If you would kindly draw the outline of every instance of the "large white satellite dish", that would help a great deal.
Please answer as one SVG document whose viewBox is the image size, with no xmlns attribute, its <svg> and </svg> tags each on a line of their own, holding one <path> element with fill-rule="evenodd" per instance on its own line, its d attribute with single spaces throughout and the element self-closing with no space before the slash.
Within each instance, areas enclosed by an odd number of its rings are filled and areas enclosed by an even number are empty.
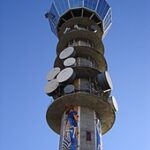
<svg viewBox="0 0 150 150">
<path fill-rule="evenodd" d="M 49 81 L 46 86 L 45 89 L 45 93 L 50 96 L 53 96 L 57 91 L 58 85 L 59 87 L 59 83 L 56 79 L 52 79 L 54 80 Z"/>
<path fill-rule="evenodd" d="M 73 79 L 75 75 L 74 70 L 73 69 L 69 67 L 70 68 L 66 68 L 64 69 L 58 74 L 57 79 L 58 82 L 61 83 L 65 82 L 69 80 L 73 80 Z"/>
<path fill-rule="evenodd" d="M 53 68 L 49 73 L 48 72 L 47 79 L 48 81 L 52 80 L 60 73 L 61 69 L 58 67 Z"/>
<path fill-rule="evenodd" d="M 65 49 L 60 53 L 59 57 L 62 61 L 63 60 L 73 55 L 74 53 L 75 52 L 73 47 L 69 47 Z"/>
</svg>

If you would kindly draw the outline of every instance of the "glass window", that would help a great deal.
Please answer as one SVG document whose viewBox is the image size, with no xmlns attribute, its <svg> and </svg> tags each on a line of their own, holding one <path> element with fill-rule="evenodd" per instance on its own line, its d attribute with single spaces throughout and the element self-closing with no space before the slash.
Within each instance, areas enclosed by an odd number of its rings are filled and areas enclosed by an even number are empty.
<svg viewBox="0 0 150 150">
<path fill-rule="evenodd" d="M 108 11 L 108 12 L 103 21 L 104 21 L 104 23 L 108 22 L 108 19 L 109 21 L 112 17 L 112 13 L 110 8 Z"/>
<path fill-rule="evenodd" d="M 109 21 L 106 25 L 105 23 L 104 29 L 104 32 L 107 31 L 111 23 L 110 19 Z"/>
<path fill-rule="evenodd" d="M 97 5 L 98 0 L 84 0 L 84 6 L 93 10 L 95 10 L 95 9 Z"/>
<path fill-rule="evenodd" d="M 49 20 L 50 26 L 53 33 L 57 36 L 57 35 L 56 31 L 55 26 L 51 20 Z"/>
<path fill-rule="evenodd" d="M 104 22 L 103 20 L 104 31 L 108 30 L 108 29 L 110 26 L 112 22 L 112 14 L 111 7 L 108 11 L 107 15 L 104 20 Z"/>
<path fill-rule="evenodd" d="M 109 23 L 111 22 L 111 18 L 108 18 L 106 22 L 104 23 L 104 27 L 105 26 Z"/>
<path fill-rule="evenodd" d="M 92 140 L 91 136 L 92 138 L 91 133 L 90 131 L 86 131 L 86 141 L 92 141 Z"/>
<path fill-rule="evenodd" d="M 99 4 L 98 5 L 97 10 L 96 10 L 100 17 L 101 17 L 101 13 L 102 13 L 104 6 L 105 8 L 106 1 L 104 0 L 99 0 Z"/>
<path fill-rule="evenodd" d="M 102 19 L 104 19 L 104 18 L 108 11 L 110 7 L 107 3 L 106 4 L 101 14 Z"/>
<path fill-rule="evenodd" d="M 111 23 L 111 19 L 108 19 L 107 22 L 104 23 L 104 27 L 106 28 L 106 26 L 109 26 L 107 25 Z"/>
<path fill-rule="evenodd" d="M 50 12 L 51 14 L 51 19 L 54 24 L 57 24 L 59 20 L 59 18 L 60 18 L 58 13 L 54 5 L 55 4 L 52 4 Z"/>
<path fill-rule="evenodd" d="M 111 19 L 109 16 L 104 22 L 104 27 Z"/>
<path fill-rule="evenodd" d="M 82 7 L 83 1 L 84 0 L 69 0 L 70 2 L 70 7 L 73 8 L 78 7 Z"/>
<path fill-rule="evenodd" d="M 55 3 L 56 8 L 57 6 L 57 10 L 58 10 L 60 15 L 62 15 L 69 9 L 68 0 L 56 0 L 54 1 Z"/>
<path fill-rule="evenodd" d="M 111 16 L 110 14 L 106 20 L 105 19 L 104 26 L 104 30 L 108 30 L 107 29 L 110 25 L 112 23 Z"/>
</svg>

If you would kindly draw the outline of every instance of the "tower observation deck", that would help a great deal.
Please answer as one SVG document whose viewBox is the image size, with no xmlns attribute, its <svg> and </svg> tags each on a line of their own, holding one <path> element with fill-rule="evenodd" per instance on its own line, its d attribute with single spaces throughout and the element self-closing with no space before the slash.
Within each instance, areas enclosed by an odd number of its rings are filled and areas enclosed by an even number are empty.
<svg viewBox="0 0 150 150">
<path fill-rule="evenodd" d="M 115 121 L 116 111 L 118 111 L 118 107 L 115 98 L 111 94 L 112 88 L 113 88 L 111 79 L 108 73 L 108 67 L 104 55 L 104 46 L 101 39 L 104 38 L 112 23 L 112 12 L 110 7 L 106 0 L 54 0 L 49 11 L 44 15 L 48 18 L 52 32 L 58 37 L 59 41 L 56 50 L 57 56 L 54 63 L 54 68 L 48 73 L 47 78 L 48 82 L 45 88 L 46 95 L 53 97 L 53 101 L 48 108 L 46 116 L 47 121 L 50 128 L 57 133 L 60 134 L 60 141 L 59 150 L 102 150 L 102 135 L 109 131 L 112 127 Z"/>
</svg>

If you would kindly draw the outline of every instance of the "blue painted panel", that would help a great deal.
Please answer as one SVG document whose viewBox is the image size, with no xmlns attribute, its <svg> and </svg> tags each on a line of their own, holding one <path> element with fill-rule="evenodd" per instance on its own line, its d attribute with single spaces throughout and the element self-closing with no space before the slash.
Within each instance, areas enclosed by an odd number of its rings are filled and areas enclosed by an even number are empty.
<svg viewBox="0 0 150 150">
<path fill-rule="evenodd" d="M 70 6 L 71 8 L 82 7 L 83 1 L 84 0 L 69 0 L 70 2 Z"/>
<path fill-rule="evenodd" d="M 96 11 L 101 18 L 102 18 L 101 15 L 102 12 L 106 2 L 105 0 L 99 0 L 99 3 Z"/>
<path fill-rule="evenodd" d="M 93 10 L 95 10 L 97 5 L 98 0 L 84 0 L 84 6 Z"/>
<path fill-rule="evenodd" d="M 57 34 L 56 29 L 54 23 L 50 20 L 49 19 L 50 26 L 53 33 L 57 36 Z"/>
<path fill-rule="evenodd" d="M 68 0 L 55 0 L 54 3 L 55 1 L 55 6 L 56 6 L 58 11 L 60 15 L 63 15 L 69 8 Z"/>
<path fill-rule="evenodd" d="M 105 3 L 105 7 L 104 7 L 102 12 L 101 15 L 101 16 L 103 20 L 106 15 L 110 7 L 107 3 Z"/>
<path fill-rule="evenodd" d="M 60 18 L 58 13 L 54 5 L 55 4 L 52 4 L 50 12 L 51 14 L 51 19 L 54 24 L 57 24 L 59 20 L 59 18 Z"/>
</svg>

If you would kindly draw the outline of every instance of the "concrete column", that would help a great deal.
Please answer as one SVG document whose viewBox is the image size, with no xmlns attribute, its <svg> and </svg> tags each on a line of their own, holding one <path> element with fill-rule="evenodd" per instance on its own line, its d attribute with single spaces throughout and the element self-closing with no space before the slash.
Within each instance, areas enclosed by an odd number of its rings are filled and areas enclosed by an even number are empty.
<svg viewBox="0 0 150 150">
<path fill-rule="evenodd" d="M 80 137 L 81 141 L 80 139 L 81 144 L 80 146 L 81 150 L 95 150 L 95 143 L 96 145 L 95 136 L 95 112 L 93 110 L 83 107 L 81 107 L 80 122 Z"/>
</svg>

